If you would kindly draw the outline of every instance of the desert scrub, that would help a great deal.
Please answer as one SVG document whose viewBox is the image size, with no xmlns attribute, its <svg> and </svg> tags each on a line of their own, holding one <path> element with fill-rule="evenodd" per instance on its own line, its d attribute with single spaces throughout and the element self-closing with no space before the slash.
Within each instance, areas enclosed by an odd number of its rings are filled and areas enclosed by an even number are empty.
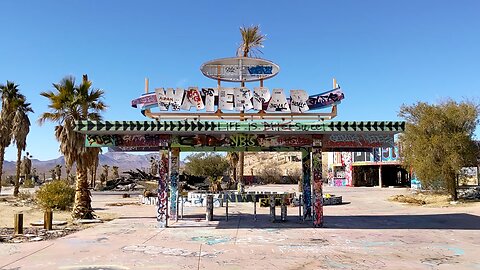
<svg viewBox="0 0 480 270">
<path fill-rule="evenodd" d="M 74 200 L 75 193 L 75 189 L 70 186 L 66 181 L 60 180 L 56 180 L 42 186 L 36 193 L 36 198 L 37 202 L 42 208 L 47 209 L 51 209 L 66 210 L 72 207 Z"/>
<path fill-rule="evenodd" d="M 23 184 L 23 187 L 26 188 L 34 188 L 35 186 L 35 184 L 33 180 L 31 179 L 26 179 Z"/>
</svg>

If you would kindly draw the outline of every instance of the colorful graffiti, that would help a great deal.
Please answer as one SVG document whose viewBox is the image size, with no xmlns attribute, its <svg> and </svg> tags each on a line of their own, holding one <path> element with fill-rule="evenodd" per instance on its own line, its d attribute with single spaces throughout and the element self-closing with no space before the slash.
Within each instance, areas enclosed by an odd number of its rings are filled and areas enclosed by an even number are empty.
<svg viewBox="0 0 480 270">
<path fill-rule="evenodd" d="M 179 148 L 175 148 L 171 150 L 170 157 L 170 219 L 178 220 L 177 219 L 177 208 L 178 188 L 179 166 Z"/>
<path fill-rule="evenodd" d="M 341 154 L 342 160 L 342 164 L 345 168 L 345 173 L 346 185 L 348 186 L 352 186 L 352 153 L 350 152 L 342 152 Z"/>
<path fill-rule="evenodd" d="M 115 135 L 103 135 L 87 134 L 85 144 L 86 147 L 107 147 L 114 146 L 115 144 Z"/>
<path fill-rule="evenodd" d="M 322 152 L 321 148 L 314 148 L 312 152 L 313 160 L 313 169 L 312 167 L 313 177 L 313 219 L 314 227 L 323 227 L 323 191 L 322 168 Z"/>
<path fill-rule="evenodd" d="M 399 151 L 398 147 L 390 147 L 388 148 L 382 148 L 381 151 L 381 160 L 385 162 L 397 161 L 399 158 Z"/>
<path fill-rule="evenodd" d="M 313 140 L 311 135 L 291 136 L 280 136 L 260 134 L 233 134 L 231 135 L 201 135 L 179 136 L 174 136 L 171 145 L 173 147 L 198 147 L 202 146 L 219 147 L 277 147 L 281 146 L 290 147 L 304 147 L 311 146 Z"/>
<path fill-rule="evenodd" d="M 311 196 L 311 180 L 310 182 L 311 176 L 311 168 L 310 161 L 311 163 L 310 153 L 309 149 L 304 149 L 302 152 L 302 162 L 303 184 L 303 217 L 304 219 L 313 217 L 312 216 L 311 209 L 312 205 Z"/>
<path fill-rule="evenodd" d="M 142 147 L 146 148 L 151 147 L 160 147 L 158 146 L 168 147 L 171 139 L 171 135 L 167 135 L 153 134 L 155 135 L 148 134 L 126 135 L 102 135 L 88 134 L 86 137 L 85 146 L 90 147 L 121 147 L 125 148 L 130 147 Z"/>
<path fill-rule="evenodd" d="M 168 175 L 168 157 L 167 153 L 163 152 L 160 159 L 159 175 L 157 195 L 158 196 L 157 207 L 157 220 L 159 224 L 159 227 L 166 227 L 167 223 L 167 219 L 168 189 L 167 181 Z"/>
<path fill-rule="evenodd" d="M 324 152 L 325 149 L 334 150 L 337 148 L 343 149 L 348 148 L 356 149 L 355 148 L 367 149 L 377 147 L 392 147 L 394 144 L 394 139 L 393 135 L 387 134 L 333 134 L 329 135 L 325 135 L 323 140 Z"/>
</svg>

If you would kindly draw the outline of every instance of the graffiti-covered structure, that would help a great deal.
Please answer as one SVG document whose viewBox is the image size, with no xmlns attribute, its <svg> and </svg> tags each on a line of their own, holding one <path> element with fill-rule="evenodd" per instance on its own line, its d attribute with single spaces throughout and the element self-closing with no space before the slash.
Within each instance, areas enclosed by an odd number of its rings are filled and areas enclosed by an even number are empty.
<svg viewBox="0 0 480 270">
<path fill-rule="evenodd" d="M 236 57 L 210 61 L 200 66 L 203 74 L 217 81 L 217 86 L 206 87 L 170 88 L 155 88 L 155 92 L 149 92 L 148 79 L 145 83 L 145 93 L 131 102 L 132 107 L 141 109 L 142 114 L 152 119 L 151 121 L 76 121 L 75 131 L 86 134 L 86 147 L 108 147 L 113 151 L 141 151 L 160 152 L 158 189 L 157 218 L 160 227 L 166 227 L 168 219 L 177 220 L 179 164 L 179 152 L 217 151 L 234 152 L 301 152 L 303 218 L 312 220 L 315 227 L 323 227 L 323 152 L 336 151 L 365 151 L 377 147 L 393 147 L 394 135 L 404 131 L 406 122 L 396 121 L 331 121 L 337 114 L 337 106 L 344 98 L 343 91 L 337 83 L 333 80 L 333 89 L 313 95 L 304 90 L 291 89 L 289 95 L 283 89 L 277 88 L 271 90 L 263 85 L 265 80 L 274 76 L 279 72 L 279 67 L 270 61 L 258 58 Z M 241 83 L 240 87 L 222 87 L 221 81 Z M 245 82 L 260 81 L 260 86 L 251 88 L 245 87 Z M 330 111 L 319 112 L 322 108 Z M 159 112 L 151 112 L 157 107 Z M 244 184 L 239 181 L 240 187 Z"/>
<path fill-rule="evenodd" d="M 410 186 L 410 176 L 408 172 L 402 168 L 399 157 L 400 154 L 399 149 L 396 145 L 395 147 L 377 148 L 372 148 L 367 151 L 351 152 L 333 152 L 329 153 L 328 162 L 329 165 L 328 178 L 329 185 L 336 186 Z"/>
</svg>

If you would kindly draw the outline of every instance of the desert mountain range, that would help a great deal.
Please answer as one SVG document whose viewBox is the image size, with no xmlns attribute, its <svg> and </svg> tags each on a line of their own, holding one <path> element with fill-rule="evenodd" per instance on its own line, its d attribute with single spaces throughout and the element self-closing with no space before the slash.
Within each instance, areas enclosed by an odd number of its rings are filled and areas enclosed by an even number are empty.
<svg viewBox="0 0 480 270">
<path fill-rule="evenodd" d="M 245 153 L 245 167 L 244 171 L 245 175 L 257 174 L 261 170 L 267 166 L 276 166 L 282 174 L 286 174 L 287 171 L 292 170 L 301 169 L 301 157 L 300 153 L 292 152 L 293 153 L 279 152 L 260 152 L 256 153 Z M 140 155 L 118 152 L 107 152 L 100 155 L 98 173 L 101 173 L 101 165 L 118 166 L 120 173 L 137 168 L 147 170 L 150 166 L 150 157 L 159 155 L 155 153 Z M 42 176 L 45 172 L 47 179 L 49 176 L 49 171 L 54 168 L 57 164 L 62 165 L 62 175 L 65 175 L 64 159 L 62 155 L 60 158 L 43 161 L 36 159 L 32 159 L 32 168 L 36 168 L 38 176 Z M 13 175 L 15 174 L 15 161 L 4 161 L 3 168 L 4 176 Z M 181 166 L 184 164 L 181 161 Z"/>
</svg>

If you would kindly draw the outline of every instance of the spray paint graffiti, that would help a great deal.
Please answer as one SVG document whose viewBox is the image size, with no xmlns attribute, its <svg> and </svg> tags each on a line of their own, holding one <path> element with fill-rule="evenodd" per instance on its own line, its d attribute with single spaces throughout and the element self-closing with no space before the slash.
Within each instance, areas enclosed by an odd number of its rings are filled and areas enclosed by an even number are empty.
<svg viewBox="0 0 480 270">
<path fill-rule="evenodd" d="M 302 161 L 303 183 L 303 217 L 304 219 L 313 217 L 312 216 L 311 209 L 312 205 L 311 196 L 311 180 L 310 182 L 311 174 L 311 170 L 310 161 L 311 163 L 310 153 L 309 149 L 304 149 L 302 152 Z"/>
<path fill-rule="evenodd" d="M 323 193 L 322 170 L 322 152 L 320 148 L 316 148 L 312 150 L 313 156 L 313 166 L 312 170 L 313 174 L 313 196 L 314 200 L 313 205 L 313 219 L 314 227 L 323 227 Z"/>
<path fill-rule="evenodd" d="M 222 251 L 208 252 L 201 251 L 201 252 L 178 248 L 172 248 L 159 246 L 135 245 L 129 245 L 131 246 L 126 246 L 121 249 L 125 252 L 138 252 L 150 255 L 156 255 L 160 254 L 170 256 L 193 257 L 206 257 L 210 258 L 217 257 L 218 254 L 222 254 Z"/>
<path fill-rule="evenodd" d="M 168 174 L 168 160 L 167 156 L 165 152 L 163 152 L 160 160 L 160 164 L 159 173 L 160 177 L 158 181 L 158 190 L 157 194 L 158 198 L 157 205 L 157 220 L 159 224 L 159 227 L 166 227 L 167 223 L 167 212 L 168 190 L 167 182 Z"/>
<path fill-rule="evenodd" d="M 348 186 L 352 186 L 352 153 L 350 152 L 343 152 L 341 153 L 342 161 L 342 165 L 346 166 L 345 167 L 345 178 L 347 183 L 345 184 Z"/>
<path fill-rule="evenodd" d="M 170 219 L 172 219 L 176 220 L 177 218 L 177 207 L 178 187 L 179 165 L 179 150 L 175 148 L 171 150 L 170 157 L 171 158 L 170 163 Z"/>
</svg>

